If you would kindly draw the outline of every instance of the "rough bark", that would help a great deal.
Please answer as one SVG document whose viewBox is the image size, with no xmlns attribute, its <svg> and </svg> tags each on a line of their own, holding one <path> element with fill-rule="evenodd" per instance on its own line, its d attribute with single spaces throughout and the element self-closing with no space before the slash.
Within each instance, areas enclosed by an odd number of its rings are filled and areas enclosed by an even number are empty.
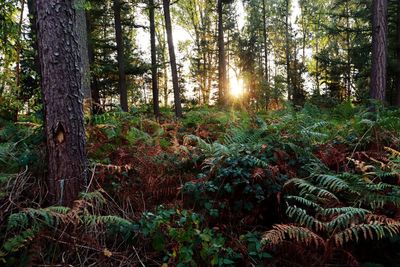
<svg viewBox="0 0 400 267">
<path fill-rule="evenodd" d="M 218 90 L 219 88 L 218 94 L 219 100 L 221 104 L 226 104 L 227 84 L 226 66 L 225 47 L 224 37 L 223 16 L 223 4 L 222 0 L 218 0 L 217 4 L 218 22 L 218 56 L 219 60 L 218 65 Z"/>
<path fill-rule="evenodd" d="M 152 82 L 153 104 L 153 106 L 154 114 L 157 119 L 160 117 L 159 98 L 158 74 L 157 61 L 156 53 L 156 49 L 155 22 L 155 15 L 154 11 L 155 7 L 154 4 L 154 0 L 149 0 L 149 12 L 150 28 L 150 32 L 151 54 L 151 60 Z"/>
<path fill-rule="evenodd" d="M 180 93 L 178 81 L 178 76 L 177 69 L 175 52 L 173 40 L 172 30 L 172 26 L 170 14 L 170 0 L 163 0 L 163 4 L 165 24 L 167 36 L 168 48 L 169 53 L 171 70 L 173 89 L 174 97 L 174 101 L 175 115 L 178 119 L 182 117 L 182 111 Z"/>
<path fill-rule="evenodd" d="M 45 129 L 47 138 L 48 160 L 48 179 L 49 201 L 53 204 L 71 205 L 78 196 L 86 180 L 85 130 L 84 132 L 82 77 L 82 61 L 79 49 L 79 40 L 74 23 L 76 22 L 76 13 L 72 0 L 59 1 L 55 0 L 36 0 L 39 56 L 41 66 L 42 88 L 44 97 L 45 115 Z"/>
<path fill-rule="evenodd" d="M 377 100 L 384 101 L 386 92 L 387 80 L 387 55 L 388 45 L 387 36 L 388 26 L 387 24 L 388 4 L 387 0 L 373 0 L 372 42 L 372 59 L 371 82 L 371 86 L 370 97 Z"/>
<path fill-rule="evenodd" d="M 119 84 L 120 104 L 123 111 L 128 112 L 128 100 L 127 91 L 126 78 L 125 67 L 124 48 L 122 31 L 121 16 L 121 4 L 120 0 L 113 0 L 114 19 L 115 27 L 116 38 L 117 50 L 117 57 L 118 65 L 119 79 L 118 86 Z"/>
</svg>

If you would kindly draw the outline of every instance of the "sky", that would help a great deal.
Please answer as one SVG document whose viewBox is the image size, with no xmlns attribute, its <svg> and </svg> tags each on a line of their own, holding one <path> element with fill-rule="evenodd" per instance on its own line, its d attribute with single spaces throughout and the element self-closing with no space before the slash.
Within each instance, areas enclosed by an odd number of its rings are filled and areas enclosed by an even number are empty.
<svg viewBox="0 0 400 267">
<path fill-rule="evenodd" d="M 150 38 L 149 33 L 147 30 L 140 28 L 138 31 L 137 40 L 137 44 L 141 52 L 142 57 L 146 62 L 150 62 Z M 241 74 L 232 69 L 228 70 L 229 79 L 231 86 L 231 92 L 236 96 L 240 95 L 240 90 L 242 89 L 237 87 L 243 87 L 243 83 L 239 76 Z M 178 25 L 173 23 L 173 36 L 175 48 L 177 50 L 178 45 L 180 42 L 184 42 L 191 39 L 190 34 L 184 29 Z M 235 5 L 238 16 L 238 20 L 237 22 L 240 31 L 242 29 L 245 23 L 245 19 L 246 15 L 242 0 L 236 0 Z M 291 18 L 292 24 L 295 29 L 297 25 L 295 23 L 296 19 L 301 13 L 298 0 L 293 0 L 292 5 L 292 11 Z M 188 74 L 190 64 L 187 58 L 185 58 L 176 51 L 178 63 L 183 64 L 185 73 Z M 136 17 L 138 21 L 144 24 L 148 24 L 148 19 L 143 12 L 138 12 Z M 187 84 L 188 95 L 193 95 L 193 90 L 194 84 Z"/>
<path fill-rule="evenodd" d="M 144 52 L 148 52 L 146 56 L 149 61 L 150 59 L 150 53 L 147 51 L 150 51 L 150 46 L 149 39 L 150 41 L 149 33 L 147 30 L 140 28 L 138 31 L 138 44 L 139 48 Z M 184 42 L 190 39 L 190 34 L 184 29 L 178 25 L 173 24 L 173 32 L 174 44 L 176 48 L 179 42 Z M 243 28 L 245 21 L 245 16 L 246 16 L 243 4 L 244 3 L 240 0 L 236 1 L 235 5 L 238 15 L 238 26 L 240 30 Z M 293 25 L 295 25 L 295 20 L 301 13 L 298 0 L 293 1 L 291 20 Z M 148 24 L 148 20 L 143 13 L 138 12 L 137 17 L 138 21 L 142 21 Z M 148 42 L 145 41 L 148 40 Z"/>
</svg>

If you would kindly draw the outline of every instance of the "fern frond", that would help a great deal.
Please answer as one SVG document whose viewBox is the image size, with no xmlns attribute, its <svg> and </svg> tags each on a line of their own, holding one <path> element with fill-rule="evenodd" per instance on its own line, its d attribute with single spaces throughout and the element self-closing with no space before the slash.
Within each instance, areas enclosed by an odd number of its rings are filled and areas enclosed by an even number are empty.
<svg viewBox="0 0 400 267">
<path fill-rule="evenodd" d="M 243 158 L 247 160 L 248 160 L 252 163 L 253 167 L 259 167 L 267 169 L 269 168 L 269 164 L 266 162 L 254 156 L 250 155 L 247 155 Z"/>
<path fill-rule="evenodd" d="M 7 226 L 9 230 L 19 228 L 26 228 L 29 223 L 29 219 L 27 213 L 23 212 L 18 212 L 20 213 L 15 213 L 10 215 L 8 219 L 8 223 Z"/>
<path fill-rule="evenodd" d="M 392 157 L 396 157 L 399 158 L 400 156 L 400 152 L 392 148 L 388 147 L 384 147 L 385 150 L 389 152 L 392 156 Z"/>
<path fill-rule="evenodd" d="M 316 203 L 312 201 L 302 197 L 298 196 L 287 196 L 285 200 L 292 201 L 296 202 L 306 207 L 311 208 L 312 208 L 318 211 L 322 210 L 322 207 Z"/>
<path fill-rule="evenodd" d="M 395 224 L 391 224 L 385 225 L 378 222 L 374 223 L 366 224 L 361 224 L 350 227 L 345 230 L 334 235 L 333 239 L 337 247 L 339 247 L 350 241 L 354 241 L 358 242 L 362 236 L 365 240 L 379 240 L 385 238 L 392 237 L 396 235 L 399 235 L 400 231 L 400 223 Z"/>
<path fill-rule="evenodd" d="M 294 219 L 295 222 L 302 226 L 305 226 L 311 229 L 315 229 L 316 231 L 320 231 L 325 229 L 326 227 L 324 223 L 307 214 L 305 210 L 295 207 L 293 207 L 289 206 L 286 211 L 286 213 L 288 217 Z"/>
<path fill-rule="evenodd" d="M 349 185 L 345 181 L 338 177 L 333 175 L 323 174 L 315 176 L 312 178 L 320 185 L 333 191 L 338 192 L 340 191 L 349 189 Z"/>
<path fill-rule="evenodd" d="M 364 221 L 365 219 L 366 212 L 360 209 L 361 210 L 355 209 L 351 209 L 351 210 L 336 217 L 328 223 L 328 228 L 332 231 L 336 229 L 345 229 L 352 225 L 361 221 Z"/>
<path fill-rule="evenodd" d="M 86 215 L 81 218 L 81 220 L 85 225 L 92 226 L 101 224 L 108 225 L 117 225 L 123 227 L 130 227 L 132 224 L 132 222 L 117 216 L 108 215 L 108 216 Z"/>
<path fill-rule="evenodd" d="M 101 205 L 105 204 L 107 202 L 104 196 L 100 190 L 95 190 L 97 191 L 89 192 L 83 192 L 80 194 L 80 198 L 91 203 L 93 203 L 95 202 Z"/>
<path fill-rule="evenodd" d="M 9 239 L 4 242 L 3 247 L 4 251 L 7 253 L 15 252 L 24 247 L 28 243 L 35 237 L 37 233 L 37 229 L 28 229 L 23 231 L 17 235 Z"/>
<path fill-rule="evenodd" d="M 339 203 L 339 199 L 332 193 L 322 188 L 315 186 L 306 180 L 295 178 L 287 182 L 293 184 L 300 189 L 301 189 L 300 195 L 303 196 L 309 194 L 315 195 L 322 198 L 326 198 L 334 200 Z"/>
<path fill-rule="evenodd" d="M 317 247 L 325 245 L 325 241 L 319 236 L 310 230 L 304 227 L 294 226 L 296 225 L 289 225 L 279 224 L 273 226 L 273 229 L 265 233 L 263 237 L 263 241 L 268 243 L 271 245 L 278 245 L 284 241 L 288 240 L 295 241 L 299 243 L 303 243 L 307 245 L 314 245 Z"/>
<path fill-rule="evenodd" d="M 326 216 L 331 216 L 339 214 L 350 213 L 354 213 L 352 214 L 363 216 L 366 214 L 370 213 L 370 211 L 365 209 L 353 207 L 338 207 L 336 208 L 328 208 L 324 209 L 321 211 L 321 215 Z"/>
</svg>

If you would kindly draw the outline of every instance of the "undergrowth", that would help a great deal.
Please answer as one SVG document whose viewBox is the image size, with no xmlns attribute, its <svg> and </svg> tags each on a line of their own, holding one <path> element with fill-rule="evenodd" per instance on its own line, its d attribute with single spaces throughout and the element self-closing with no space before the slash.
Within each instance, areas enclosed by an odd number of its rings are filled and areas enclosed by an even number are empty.
<svg viewBox="0 0 400 267">
<path fill-rule="evenodd" d="M 400 111 L 379 106 L 373 114 L 363 107 L 344 103 L 330 110 L 324 110 L 308 103 L 300 112 L 291 108 L 267 113 L 250 114 L 246 111 L 194 108 L 179 122 L 173 120 L 170 114 L 164 114 L 159 122 L 155 122 L 144 112 L 136 109 L 130 113 L 110 112 L 88 118 L 87 125 L 88 152 L 91 172 L 89 184 L 72 208 L 45 206 L 44 167 L 40 165 L 45 153 L 40 122 L 25 118 L 23 122 L 2 122 L 0 130 L 0 261 L 6 266 L 48 265 L 99 266 L 312 266 L 336 265 L 353 266 L 363 265 L 392 266 L 399 265 L 400 215 Z"/>
</svg>

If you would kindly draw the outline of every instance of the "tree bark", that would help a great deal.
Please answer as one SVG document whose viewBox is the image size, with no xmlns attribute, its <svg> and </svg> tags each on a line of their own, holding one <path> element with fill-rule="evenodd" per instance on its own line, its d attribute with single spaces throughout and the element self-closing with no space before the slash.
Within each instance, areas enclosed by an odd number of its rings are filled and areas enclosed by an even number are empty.
<svg viewBox="0 0 400 267">
<path fill-rule="evenodd" d="M 268 109 L 269 97 L 269 92 L 270 88 L 269 83 L 269 77 L 268 58 L 268 36 L 266 19 L 266 12 L 267 12 L 266 8 L 266 4 L 265 1 L 267 0 L 262 0 L 263 23 L 263 29 L 264 49 L 264 61 L 265 68 L 264 72 L 266 85 L 266 97 L 265 99 L 266 103 L 265 108 Z"/>
<path fill-rule="evenodd" d="M 77 15 L 72 0 L 59 1 L 53 0 L 36 0 L 39 56 L 41 66 L 42 88 L 44 97 L 45 115 L 45 127 L 47 139 L 48 159 L 48 181 L 49 199 L 52 204 L 70 205 L 78 196 L 86 180 L 85 129 L 84 131 L 82 77 L 82 61 L 79 49 L 79 38 L 77 34 L 75 24 Z"/>
<path fill-rule="evenodd" d="M 20 85 L 21 78 L 20 63 L 21 63 L 20 56 L 22 48 L 21 42 L 22 36 L 21 37 L 22 32 L 23 22 L 23 18 L 25 6 L 25 0 L 21 0 L 21 9 L 19 21 L 18 30 L 18 37 L 16 41 L 16 58 L 17 56 L 16 63 L 16 86 L 19 87 Z"/>
<path fill-rule="evenodd" d="M 37 73 L 39 75 L 41 74 L 40 67 L 40 61 L 38 55 L 38 50 L 37 29 L 37 13 L 35 4 L 35 0 L 28 0 L 27 3 L 28 7 L 29 17 L 31 27 L 30 28 L 31 34 L 33 41 L 33 50 L 35 51 L 34 60 L 34 69 Z"/>
<path fill-rule="evenodd" d="M 289 26 L 289 0 L 286 0 L 286 6 L 285 25 L 285 39 L 286 43 L 285 47 L 286 59 L 286 79 L 288 90 L 288 101 L 292 100 L 293 96 L 291 81 L 290 59 L 290 45 Z"/>
<path fill-rule="evenodd" d="M 172 26 L 170 14 L 170 0 L 163 0 L 163 4 L 165 23 L 167 38 L 171 70 L 173 87 L 174 99 L 175 115 L 178 119 L 182 117 L 182 111 L 180 93 L 178 81 L 178 77 L 175 53 L 172 32 Z"/>
<path fill-rule="evenodd" d="M 158 76 L 157 61 L 156 53 L 156 49 L 155 22 L 155 15 L 154 11 L 155 7 L 154 4 L 154 0 L 149 0 L 149 12 L 150 28 L 150 32 L 151 54 L 151 60 L 152 82 L 153 104 L 153 106 L 154 114 L 157 119 L 160 117 L 159 96 Z"/>
<path fill-rule="evenodd" d="M 398 1 L 397 4 L 397 15 L 396 13 L 397 18 L 396 21 L 397 25 L 396 50 L 397 69 L 396 70 L 396 94 L 395 105 L 398 107 L 400 107 L 400 1 Z"/>
<path fill-rule="evenodd" d="M 316 92 L 317 96 L 320 96 L 320 79 L 319 60 L 319 38 L 320 22 L 320 16 L 318 13 L 317 26 L 315 45 L 315 52 L 316 58 L 315 56 L 316 64 Z"/>
<path fill-rule="evenodd" d="M 387 35 L 388 27 L 387 22 L 388 8 L 388 4 L 387 0 L 373 0 L 373 10 L 372 33 L 372 59 L 371 82 L 371 86 L 370 97 L 377 100 L 384 101 L 386 92 L 387 80 L 387 54 L 388 46 Z"/>
<path fill-rule="evenodd" d="M 226 68 L 225 47 L 224 38 L 223 15 L 223 4 L 222 0 L 217 0 L 218 26 L 218 55 L 219 59 L 218 68 L 218 89 L 219 89 L 218 93 L 219 101 L 222 105 L 226 103 L 227 85 Z"/>
<path fill-rule="evenodd" d="M 85 6 L 85 0 L 75 0 L 74 6 L 76 11 L 76 21 L 75 25 L 79 41 L 79 50 L 81 54 L 82 62 L 82 89 L 84 96 L 84 113 L 91 115 L 91 102 L 92 100 L 90 82 L 90 67 L 88 51 L 88 36 L 86 15 Z"/>
<path fill-rule="evenodd" d="M 125 67 L 124 48 L 122 32 L 121 15 L 121 4 L 120 0 L 113 0 L 114 19 L 115 25 L 116 40 L 117 48 L 117 56 L 119 76 L 119 80 L 118 84 L 119 86 L 120 102 L 121 108 L 123 111 L 128 112 L 128 100 L 127 91 L 126 78 Z"/>
<path fill-rule="evenodd" d="M 91 39 L 93 27 L 92 29 L 92 19 L 89 12 L 86 15 L 87 38 L 87 39 L 88 55 L 89 60 L 90 76 L 90 85 L 91 97 L 92 113 L 95 114 L 99 114 L 103 111 L 102 110 L 100 102 L 100 90 L 98 78 L 97 74 L 93 71 L 93 68 L 96 60 L 95 55 L 93 40 Z"/>
<path fill-rule="evenodd" d="M 352 72 L 351 61 L 350 49 L 351 51 L 350 34 L 350 15 L 349 0 L 346 0 L 345 6 L 346 14 L 346 44 L 347 48 L 346 61 L 347 59 L 346 66 L 346 86 L 347 96 L 347 100 L 350 101 L 351 97 L 351 76 Z"/>
</svg>

